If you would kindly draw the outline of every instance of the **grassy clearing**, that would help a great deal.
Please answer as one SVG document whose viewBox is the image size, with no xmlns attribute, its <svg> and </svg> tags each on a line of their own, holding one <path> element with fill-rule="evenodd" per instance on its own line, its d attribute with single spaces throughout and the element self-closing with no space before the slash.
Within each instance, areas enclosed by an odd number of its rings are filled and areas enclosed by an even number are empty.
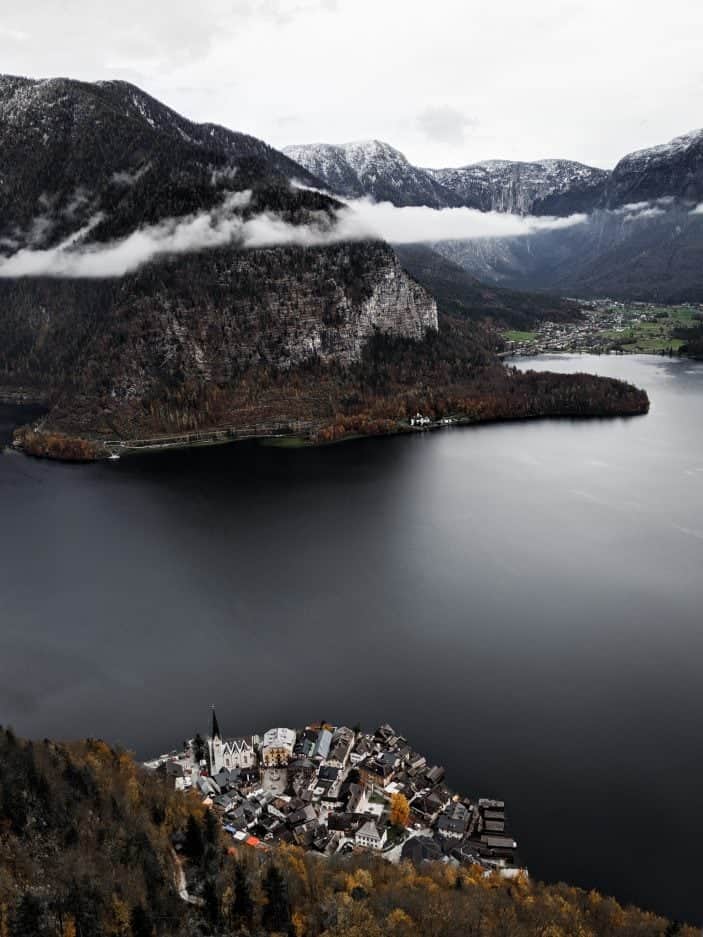
<svg viewBox="0 0 703 937">
<path fill-rule="evenodd" d="M 689 326 L 700 314 L 696 309 L 686 306 L 676 307 L 650 307 L 646 309 L 647 320 L 640 319 L 643 314 L 642 308 L 630 308 L 625 311 L 626 324 L 623 330 L 605 330 L 602 335 L 617 344 L 623 351 L 634 353 L 662 353 L 677 352 L 685 342 L 672 336 L 677 326 Z"/>
<path fill-rule="evenodd" d="M 511 330 L 503 332 L 503 336 L 507 341 L 520 342 L 527 342 L 536 340 L 538 333 L 533 331 L 528 331 Z"/>
</svg>

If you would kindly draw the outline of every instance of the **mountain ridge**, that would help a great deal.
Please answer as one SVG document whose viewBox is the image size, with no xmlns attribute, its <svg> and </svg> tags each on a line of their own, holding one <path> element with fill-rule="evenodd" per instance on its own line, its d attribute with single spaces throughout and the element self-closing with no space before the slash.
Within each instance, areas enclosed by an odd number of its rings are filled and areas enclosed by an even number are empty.
<svg viewBox="0 0 703 937">
<path fill-rule="evenodd" d="M 579 223 L 561 230 L 541 230 L 517 236 L 459 240 L 428 243 L 435 250 L 479 280 L 515 290 L 550 291 L 569 296 L 612 296 L 616 298 L 666 302 L 697 301 L 703 300 L 703 214 L 694 206 L 703 204 L 703 130 L 693 130 L 664 144 L 626 154 L 610 172 L 567 160 L 542 160 L 529 163 L 501 160 L 488 160 L 462 167 L 424 170 L 447 193 L 442 204 L 437 204 L 436 190 L 431 205 L 417 189 L 409 190 L 394 204 L 422 203 L 434 208 L 463 206 L 485 212 L 492 211 L 525 215 L 578 216 Z M 297 158 L 309 165 L 314 155 L 314 149 L 297 148 Z M 316 163 L 318 174 L 325 177 L 325 163 Z M 370 189 L 362 194 L 374 196 Z"/>
</svg>

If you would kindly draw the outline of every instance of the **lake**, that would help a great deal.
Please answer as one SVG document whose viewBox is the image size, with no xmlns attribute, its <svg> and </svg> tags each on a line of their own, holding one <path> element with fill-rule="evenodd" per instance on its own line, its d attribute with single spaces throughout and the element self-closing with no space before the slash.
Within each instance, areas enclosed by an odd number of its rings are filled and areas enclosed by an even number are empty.
<svg viewBox="0 0 703 937">
<path fill-rule="evenodd" d="M 237 734 L 322 719 L 371 727 L 388 720 L 421 751 L 446 767 L 449 785 L 468 794 L 505 797 L 523 859 L 536 877 L 590 886 L 679 918 L 703 920 L 699 851 L 703 836 L 703 678 L 703 364 L 650 357 L 562 356 L 518 364 L 562 371 L 587 370 L 625 378 L 649 390 L 651 413 L 631 419 L 510 423 L 296 450 L 245 444 L 139 457 L 86 466 L 47 463 L 9 454 L 0 457 L 0 721 L 32 737 L 102 736 L 147 757 L 170 748 L 206 725 L 214 702 L 224 733 Z M 7 439 L 16 411 L 4 407 L 0 427 Z"/>
</svg>

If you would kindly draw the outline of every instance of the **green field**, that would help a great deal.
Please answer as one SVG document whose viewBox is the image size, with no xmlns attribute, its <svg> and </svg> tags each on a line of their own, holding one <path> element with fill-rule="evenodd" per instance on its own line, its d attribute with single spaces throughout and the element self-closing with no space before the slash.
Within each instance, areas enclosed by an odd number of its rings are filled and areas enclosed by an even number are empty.
<svg viewBox="0 0 703 937">
<path fill-rule="evenodd" d="M 502 333 L 504 338 L 508 341 L 519 342 L 527 342 L 536 340 L 538 333 L 533 331 L 528 331 L 510 330 Z"/>
<path fill-rule="evenodd" d="M 623 330 L 604 330 L 602 335 L 616 344 L 616 346 L 627 352 L 652 353 L 660 353 L 677 352 L 684 343 L 681 339 L 673 338 L 673 331 L 678 326 L 688 326 L 699 313 L 691 307 L 681 306 L 677 307 L 649 307 L 644 311 L 640 308 L 630 308 L 625 310 L 625 325 Z M 642 321 L 640 317 L 644 314 L 649 318 L 656 316 L 652 321 Z"/>
</svg>

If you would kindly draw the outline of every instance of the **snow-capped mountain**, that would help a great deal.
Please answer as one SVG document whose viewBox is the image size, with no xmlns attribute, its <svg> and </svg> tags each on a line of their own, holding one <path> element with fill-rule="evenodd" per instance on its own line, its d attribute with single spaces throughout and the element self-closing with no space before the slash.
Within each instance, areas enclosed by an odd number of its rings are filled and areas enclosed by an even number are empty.
<svg viewBox="0 0 703 937">
<path fill-rule="evenodd" d="M 368 196 L 377 201 L 390 201 L 398 206 L 425 205 L 436 208 L 457 204 L 456 200 L 426 171 L 411 165 L 402 153 L 388 144 L 377 140 L 341 144 L 315 144 L 285 147 L 283 152 L 321 180 L 334 193 L 350 198 Z"/>
<path fill-rule="evenodd" d="M 611 207 L 632 203 L 671 197 L 695 203 L 703 202 L 703 129 L 698 129 L 675 138 L 668 143 L 633 152 L 621 159 L 611 174 L 607 189 L 607 205 Z"/>
<path fill-rule="evenodd" d="M 428 173 L 434 178 L 463 205 L 489 211 L 543 215 L 564 215 L 591 210 L 602 196 L 609 175 L 606 171 L 568 160 L 549 159 L 535 162 L 522 162 L 503 160 L 485 161 L 459 168 L 427 169 Z"/>
<path fill-rule="evenodd" d="M 461 205 L 479 210 L 537 215 L 568 216 L 576 213 L 588 216 L 585 221 L 566 230 L 547 230 L 526 236 L 443 242 L 432 245 L 436 251 L 483 281 L 522 290 L 545 289 L 572 295 L 607 295 L 666 301 L 699 301 L 703 296 L 703 213 L 694 206 L 703 204 L 703 129 L 677 137 L 666 144 L 625 155 L 612 172 L 563 159 L 548 159 L 531 162 L 488 160 L 456 168 L 434 169 L 413 167 L 401 153 L 384 143 L 289 147 L 285 153 L 323 181 L 329 189 L 350 197 L 364 195 L 402 205 L 421 204 L 437 208 Z"/>
<path fill-rule="evenodd" d="M 547 160 L 529 163 L 501 160 L 486 161 L 458 168 L 432 169 L 413 166 L 402 153 L 388 144 L 378 141 L 342 144 L 316 144 L 286 147 L 283 152 L 325 183 L 330 190 L 345 197 L 368 196 L 378 201 L 390 201 L 397 205 L 423 205 L 436 208 L 465 206 L 485 211 L 562 215 L 589 210 L 602 198 L 609 172 L 566 160 Z"/>
<path fill-rule="evenodd" d="M 454 168 L 424 168 L 413 166 L 401 152 L 386 143 L 375 141 L 341 144 L 315 144 L 286 147 L 284 153 L 322 181 L 328 189 L 346 197 L 368 196 L 378 201 L 387 200 L 397 205 L 424 205 L 435 208 L 463 206 L 481 210 L 526 214 L 565 216 L 601 208 L 615 208 L 637 202 L 669 198 L 695 203 L 703 202 L 703 128 L 678 137 L 668 143 L 625 155 L 612 172 L 564 159 L 547 159 L 529 162 L 494 159 Z"/>
<path fill-rule="evenodd" d="M 198 124 L 188 120 L 133 85 L 122 81 L 89 83 L 63 79 L 34 80 L 0 75 L 0 237 L 16 237 L 16 232 L 34 224 L 34 246 L 39 240 L 34 219 L 50 216 L 51 226 L 44 224 L 41 246 L 45 246 L 49 235 L 58 240 L 100 212 L 109 213 L 113 226 L 121 214 L 125 217 L 125 230 L 133 230 L 136 224 L 156 220 L 168 212 L 182 213 L 203 207 L 203 202 L 219 196 L 217 181 L 236 178 L 235 188 L 242 189 L 256 181 L 280 186 L 296 176 L 312 186 L 320 183 L 281 153 L 254 137 L 211 124 Z"/>
</svg>

